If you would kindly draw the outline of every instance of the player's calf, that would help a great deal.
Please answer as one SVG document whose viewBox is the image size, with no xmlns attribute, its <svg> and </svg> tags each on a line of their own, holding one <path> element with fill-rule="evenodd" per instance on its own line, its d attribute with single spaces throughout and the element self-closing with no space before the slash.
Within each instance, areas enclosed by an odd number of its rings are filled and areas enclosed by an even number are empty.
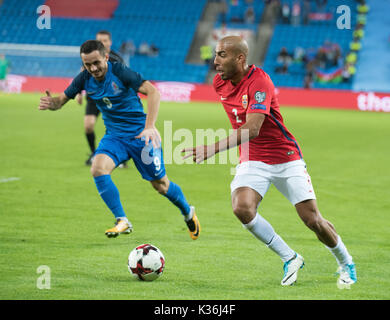
<svg viewBox="0 0 390 320">
<path fill-rule="evenodd" d="M 323 218 L 317 207 L 315 200 L 307 200 L 299 203 L 295 206 L 299 216 L 306 226 L 316 234 L 318 239 L 324 244 L 329 247 L 334 247 L 337 243 L 337 234 L 333 226 L 330 222 Z"/>
</svg>

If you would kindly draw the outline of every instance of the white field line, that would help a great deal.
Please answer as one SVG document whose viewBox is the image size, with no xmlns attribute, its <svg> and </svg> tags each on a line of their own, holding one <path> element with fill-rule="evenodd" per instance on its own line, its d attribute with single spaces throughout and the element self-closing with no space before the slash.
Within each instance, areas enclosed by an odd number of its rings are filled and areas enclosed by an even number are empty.
<svg viewBox="0 0 390 320">
<path fill-rule="evenodd" d="M 11 177 L 9 178 L 4 178 L 0 179 L 0 183 L 7 183 L 7 182 L 20 180 L 22 178 L 16 177 Z"/>
</svg>

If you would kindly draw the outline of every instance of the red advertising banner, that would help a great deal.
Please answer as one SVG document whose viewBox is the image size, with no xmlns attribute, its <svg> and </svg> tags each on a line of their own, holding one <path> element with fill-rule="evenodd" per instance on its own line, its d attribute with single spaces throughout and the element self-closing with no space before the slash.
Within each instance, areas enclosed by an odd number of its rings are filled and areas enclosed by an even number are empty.
<svg viewBox="0 0 390 320">
<path fill-rule="evenodd" d="M 390 93 L 362 92 L 356 92 L 345 90 L 313 89 L 287 88 L 276 88 L 280 105 L 285 106 L 289 106 L 319 108 L 325 108 L 348 109 L 365 111 L 390 112 Z M 160 92 L 162 101 L 188 102 L 192 101 L 211 102 L 219 102 L 220 98 L 209 84 L 201 84 L 177 82 L 165 82 L 153 82 Z M 15 75 L 10 74 L 7 78 L 6 83 L 6 91 L 11 92 L 45 92 L 46 89 L 56 93 L 63 92 L 73 79 L 69 78 L 35 77 Z"/>
<path fill-rule="evenodd" d="M 280 104 L 286 106 L 330 108 L 343 109 L 351 109 L 365 111 L 390 112 L 390 93 L 356 92 L 345 90 L 311 89 L 278 88 L 278 98 Z"/>
</svg>

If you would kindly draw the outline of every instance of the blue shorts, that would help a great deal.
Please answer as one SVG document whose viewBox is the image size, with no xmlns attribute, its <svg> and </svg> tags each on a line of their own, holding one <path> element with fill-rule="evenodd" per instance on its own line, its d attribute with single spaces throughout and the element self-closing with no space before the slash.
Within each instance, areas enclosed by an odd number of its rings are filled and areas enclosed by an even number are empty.
<svg viewBox="0 0 390 320">
<path fill-rule="evenodd" d="M 144 140 L 124 137 L 125 138 L 105 134 L 101 140 L 94 154 L 106 154 L 114 161 L 116 166 L 129 159 L 133 159 L 135 165 L 144 179 L 149 181 L 158 180 L 165 176 L 166 173 L 164 164 L 162 148 L 155 149 L 150 142 L 146 147 Z"/>
</svg>

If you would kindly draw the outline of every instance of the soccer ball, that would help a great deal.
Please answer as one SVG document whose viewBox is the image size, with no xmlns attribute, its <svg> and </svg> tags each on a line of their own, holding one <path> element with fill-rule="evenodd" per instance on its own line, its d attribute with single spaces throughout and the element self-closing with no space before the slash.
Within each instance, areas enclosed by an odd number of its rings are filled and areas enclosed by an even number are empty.
<svg viewBox="0 0 390 320">
<path fill-rule="evenodd" d="M 138 246 L 131 251 L 128 258 L 128 270 L 132 275 L 140 280 L 148 281 L 152 281 L 160 277 L 163 272 L 165 265 L 165 259 L 161 251 L 157 247 L 150 244 L 143 244 Z"/>
</svg>

